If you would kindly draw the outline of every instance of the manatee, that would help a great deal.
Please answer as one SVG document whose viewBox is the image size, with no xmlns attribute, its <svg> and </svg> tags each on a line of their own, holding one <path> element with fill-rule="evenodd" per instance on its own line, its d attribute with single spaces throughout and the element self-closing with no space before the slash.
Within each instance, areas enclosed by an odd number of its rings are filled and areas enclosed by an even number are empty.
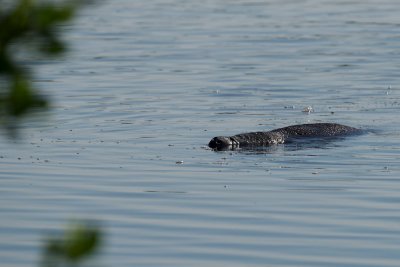
<svg viewBox="0 0 400 267">
<path fill-rule="evenodd" d="M 264 131 L 244 133 L 231 136 L 219 136 L 212 138 L 208 145 L 211 148 L 217 150 L 222 150 L 252 147 L 264 147 L 277 144 L 290 143 L 309 138 L 309 139 L 316 138 L 331 138 L 359 134 L 363 131 L 360 129 L 344 125 L 333 123 L 315 123 L 311 124 L 304 124 L 294 125 L 269 131 Z"/>
</svg>

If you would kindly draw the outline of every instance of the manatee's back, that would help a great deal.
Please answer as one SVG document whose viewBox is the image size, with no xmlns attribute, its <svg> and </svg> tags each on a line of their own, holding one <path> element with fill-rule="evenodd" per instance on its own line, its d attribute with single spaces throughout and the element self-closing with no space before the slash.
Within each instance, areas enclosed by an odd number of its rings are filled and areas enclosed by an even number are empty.
<svg viewBox="0 0 400 267">
<path fill-rule="evenodd" d="M 330 137 L 357 134 L 361 133 L 361 130 L 356 128 L 344 125 L 333 123 L 315 123 L 313 124 L 307 124 L 295 125 L 277 129 L 270 131 L 273 132 L 278 132 L 284 134 L 285 138 L 308 137 Z"/>
</svg>

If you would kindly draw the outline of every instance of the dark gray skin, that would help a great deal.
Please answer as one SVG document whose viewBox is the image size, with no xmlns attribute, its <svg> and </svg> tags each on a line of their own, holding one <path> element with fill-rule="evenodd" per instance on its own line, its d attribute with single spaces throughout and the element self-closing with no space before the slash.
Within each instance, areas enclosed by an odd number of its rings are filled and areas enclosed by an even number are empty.
<svg viewBox="0 0 400 267">
<path fill-rule="evenodd" d="M 295 125 L 264 132 L 256 132 L 244 133 L 232 136 L 222 136 L 214 137 L 209 143 L 209 147 L 216 150 L 221 150 L 234 149 L 246 147 L 264 147 L 272 145 L 293 142 L 297 139 L 310 138 L 321 138 L 338 137 L 342 136 L 360 134 L 362 130 L 348 126 L 334 123 L 315 123 L 313 124 L 307 124 Z"/>
</svg>

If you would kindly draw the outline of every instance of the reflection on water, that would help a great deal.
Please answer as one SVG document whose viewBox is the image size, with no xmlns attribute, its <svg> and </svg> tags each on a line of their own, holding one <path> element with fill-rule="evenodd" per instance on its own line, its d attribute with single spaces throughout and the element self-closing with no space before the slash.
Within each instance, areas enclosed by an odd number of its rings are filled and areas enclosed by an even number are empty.
<svg viewBox="0 0 400 267">
<path fill-rule="evenodd" d="M 42 235 L 62 227 L 71 218 L 102 220 L 107 236 L 104 251 L 99 260 L 109 266 L 399 266 L 399 242 L 400 143 L 397 113 L 400 106 L 398 68 L 398 9 L 396 0 L 388 0 L 375 3 L 355 0 L 342 3 L 327 1 L 272 1 L 264 2 L 232 1 L 186 2 L 174 0 L 145 2 L 122 0 L 102 4 L 83 13 L 77 24 L 68 26 L 68 39 L 72 46 L 72 53 L 62 61 L 38 64 L 36 84 L 52 98 L 53 112 L 48 119 L 23 124 L 23 139 L 18 145 L 2 139 L 0 155 L 0 266 L 34 266 L 37 261 Z M 212 151 L 206 147 L 212 137 L 254 131 L 262 131 L 308 122 L 335 122 L 376 131 L 345 139 L 287 144 L 270 147 L 267 151 Z M 301 111 L 311 105 L 314 112 L 308 114 Z"/>
</svg>

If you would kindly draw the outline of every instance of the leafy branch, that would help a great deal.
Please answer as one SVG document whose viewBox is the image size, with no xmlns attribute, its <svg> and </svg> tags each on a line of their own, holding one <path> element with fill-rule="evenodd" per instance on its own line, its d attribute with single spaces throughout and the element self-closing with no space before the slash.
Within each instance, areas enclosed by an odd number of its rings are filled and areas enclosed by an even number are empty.
<svg viewBox="0 0 400 267">
<path fill-rule="evenodd" d="M 69 1 L 55 3 L 31 0 L 18 0 L 11 6 L 4 3 L 5 1 L 0 0 L 0 124 L 4 126 L 13 122 L 15 118 L 28 114 L 32 111 L 38 109 L 42 109 L 48 106 L 48 102 L 46 98 L 40 95 L 32 85 L 29 68 L 23 60 L 18 60 L 16 56 L 18 51 L 32 53 L 32 51 L 44 57 L 57 56 L 66 51 L 66 45 L 60 38 L 62 30 L 59 25 L 67 22 L 72 19 L 81 4 L 86 1 L 75 2 Z"/>
</svg>

